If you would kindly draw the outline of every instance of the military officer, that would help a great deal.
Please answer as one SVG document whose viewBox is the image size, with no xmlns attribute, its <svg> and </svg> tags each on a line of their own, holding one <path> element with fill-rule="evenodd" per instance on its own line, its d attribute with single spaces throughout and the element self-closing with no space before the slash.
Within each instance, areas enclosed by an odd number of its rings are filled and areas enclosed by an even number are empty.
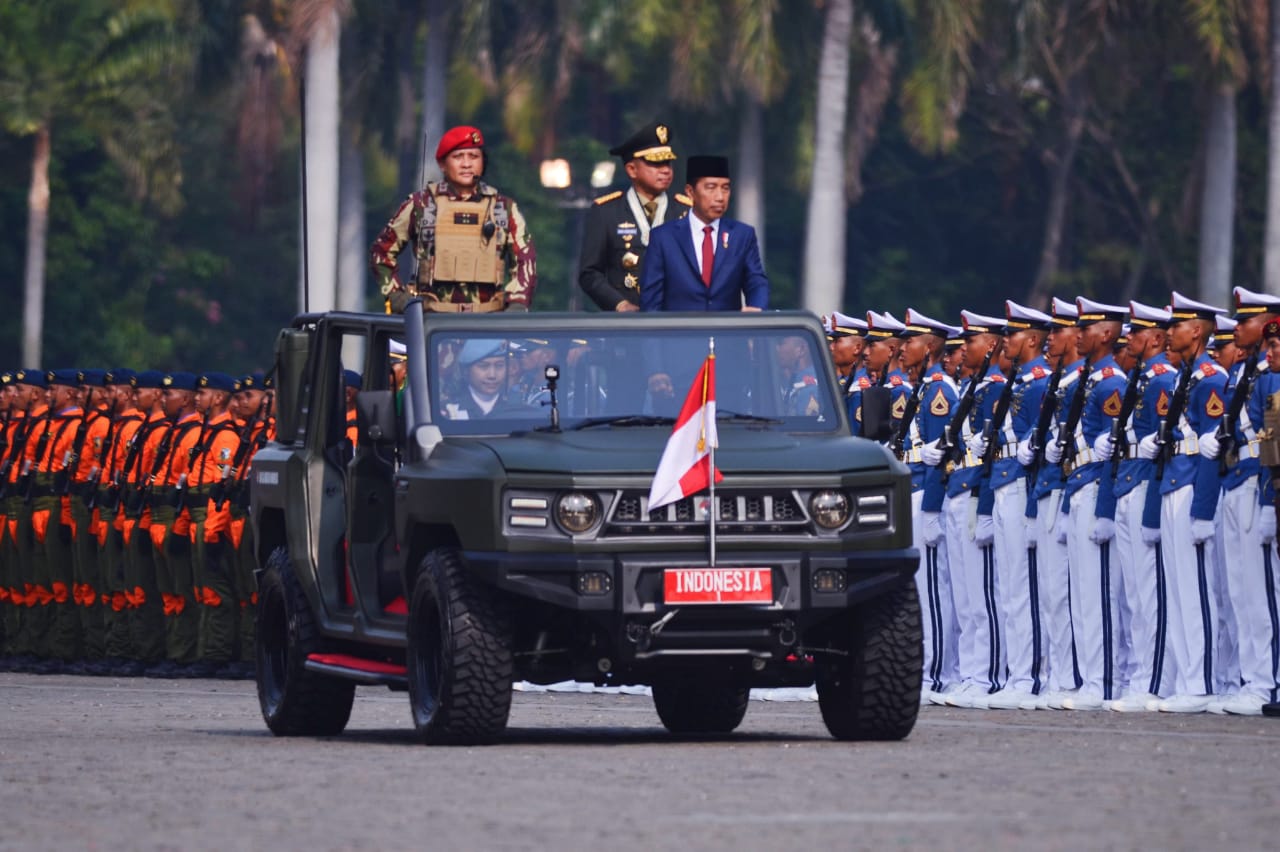
<svg viewBox="0 0 1280 852">
<path fill-rule="evenodd" d="M 1170 445 L 1162 445 L 1159 431 L 1139 442 L 1139 455 L 1152 460 L 1165 453 L 1166 463 L 1157 462 L 1156 478 L 1160 480 L 1161 504 L 1161 542 L 1170 592 L 1169 631 L 1175 674 L 1174 695 L 1150 706 L 1165 712 L 1204 712 L 1220 683 L 1214 664 L 1218 638 L 1216 549 L 1216 515 L 1220 489 L 1217 462 L 1200 456 L 1200 436 L 1212 437 L 1225 411 L 1226 374 L 1205 352 L 1218 315 L 1225 310 L 1189 299 L 1176 291 L 1172 294 L 1169 348 L 1191 372 L 1182 371 L 1166 421 L 1177 416 L 1177 424 L 1170 422 Z M 1186 401 L 1180 412 L 1175 404 L 1181 394 Z"/>
<path fill-rule="evenodd" d="M 387 301 L 388 310 L 400 312 L 412 297 L 421 297 L 427 311 L 485 313 L 506 310 L 528 311 L 536 288 L 535 247 L 524 218 L 515 201 L 482 180 L 486 165 L 483 136 L 477 128 L 459 125 L 444 133 L 435 151 L 444 179 L 410 195 L 398 208 L 371 247 L 371 267 Z M 418 268 L 412 280 L 402 281 L 396 277 L 401 249 L 412 240 Z"/>
<path fill-rule="evenodd" d="M 608 152 L 621 158 L 631 187 L 598 197 L 587 211 L 578 284 L 601 310 L 627 312 L 639 310 L 639 283 L 641 269 L 651 228 L 686 216 L 693 201 L 683 194 L 668 195 L 677 156 L 670 146 L 671 132 L 666 124 L 656 123 L 646 127 Z"/>
<path fill-rule="evenodd" d="M 853 376 L 861 363 L 865 344 L 866 322 L 838 312 L 833 312 L 828 319 L 828 339 L 833 361 L 836 367 L 837 377 L 842 399 L 848 394 Z"/>
</svg>

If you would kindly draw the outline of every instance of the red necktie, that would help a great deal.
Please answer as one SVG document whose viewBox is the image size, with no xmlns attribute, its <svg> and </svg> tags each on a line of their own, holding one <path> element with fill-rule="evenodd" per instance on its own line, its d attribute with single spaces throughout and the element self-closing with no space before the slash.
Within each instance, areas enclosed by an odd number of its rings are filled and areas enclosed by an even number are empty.
<svg viewBox="0 0 1280 852">
<path fill-rule="evenodd" d="M 703 229 L 704 235 L 702 245 L 702 280 L 705 286 L 710 287 L 712 277 L 714 261 L 714 250 L 712 234 L 714 228 L 710 225 L 706 225 Z"/>
</svg>

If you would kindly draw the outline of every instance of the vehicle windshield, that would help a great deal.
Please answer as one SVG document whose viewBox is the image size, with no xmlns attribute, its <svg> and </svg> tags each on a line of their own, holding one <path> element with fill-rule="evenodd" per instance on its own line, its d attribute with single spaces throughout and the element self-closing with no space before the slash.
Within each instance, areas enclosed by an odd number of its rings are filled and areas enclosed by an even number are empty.
<svg viewBox="0 0 1280 852">
<path fill-rule="evenodd" d="M 685 328 L 610 329 L 609 336 L 583 336 L 582 332 L 556 331 L 542 337 L 519 336 L 496 323 L 488 333 L 462 336 L 454 329 L 428 335 L 432 416 L 446 434 L 498 434 L 549 426 L 551 396 L 545 376 L 548 365 L 560 371 L 555 393 L 561 429 L 622 428 L 668 423 L 677 416 L 709 349 L 708 332 Z M 822 342 L 807 327 L 731 330 L 715 330 L 715 397 L 720 421 L 788 431 L 829 432 L 838 429 L 837 399 L 822 367 Z"/>
</svg>

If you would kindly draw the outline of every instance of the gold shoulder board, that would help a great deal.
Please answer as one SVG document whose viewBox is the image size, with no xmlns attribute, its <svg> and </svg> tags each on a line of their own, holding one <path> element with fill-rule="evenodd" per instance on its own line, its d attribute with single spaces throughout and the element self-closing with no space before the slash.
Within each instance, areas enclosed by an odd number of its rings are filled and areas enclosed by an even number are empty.
<svg viewBox="0 0 1280 852">
<path fill-rule="evenodd" d="M 677 202 L 691 208 L 693 203 L 690 197 L 682 193 L 678 193 L 673 197 Z"/>
<path fill-rule="evenodd" d="M 623 195 L 623 191 L 619 190 L 594 199 L 594 205 L 601 205 L 616 199 Z"/>
</svg>

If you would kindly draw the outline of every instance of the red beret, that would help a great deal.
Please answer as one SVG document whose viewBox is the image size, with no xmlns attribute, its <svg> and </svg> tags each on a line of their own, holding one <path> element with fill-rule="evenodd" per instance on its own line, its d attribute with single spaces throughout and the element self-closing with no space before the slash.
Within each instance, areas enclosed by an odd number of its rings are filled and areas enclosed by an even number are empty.
<svg viewBox="0 0 1280 852">
<path fill-rule="evenodd" d="M 437 161 L 442 160 L 454 151 L 463 148 L 480 148 L 484 146 L 483 136 L 477 128 L 469 126 L 459 126 L 449 129 L 442 137 L 435 152 Z"/>
</svg>

